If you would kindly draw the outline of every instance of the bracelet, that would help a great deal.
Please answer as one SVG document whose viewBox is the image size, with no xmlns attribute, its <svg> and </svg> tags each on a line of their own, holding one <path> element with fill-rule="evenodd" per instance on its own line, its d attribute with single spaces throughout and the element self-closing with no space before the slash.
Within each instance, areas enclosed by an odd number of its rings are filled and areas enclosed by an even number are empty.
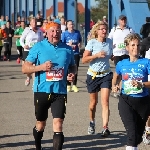
<svg viewBox="0 0 150 150">
<path fill-rule="evenodd" d="M 142 88 L 144 88 L 144 85 L 142 81 L 141 84 Z"/>
</svg>

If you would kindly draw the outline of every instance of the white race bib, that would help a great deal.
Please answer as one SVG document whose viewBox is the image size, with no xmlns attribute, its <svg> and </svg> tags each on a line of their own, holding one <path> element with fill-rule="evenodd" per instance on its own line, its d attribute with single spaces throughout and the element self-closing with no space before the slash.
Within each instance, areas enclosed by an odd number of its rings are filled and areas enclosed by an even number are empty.
<svg viewBox="0 0 150 150">
<path fill-rule="evenodd" d="M 128 81 L 124 81 L 124 90 L 125 94 L 129 95 L 130 94 L 136 94 L 144 92 L 143 91 L 143 89 L 142 88 L 138 88 L 133 86 L 132 87 L 131 80 L 126 80 Z"/>
<path fill-rule="evenodd" d="M 58 81 L 63 80 L 64 72 L 64 68 L 54 67 L 53 67 L 50 72 L 46 72 L 46 81 Z"/>
</svg>

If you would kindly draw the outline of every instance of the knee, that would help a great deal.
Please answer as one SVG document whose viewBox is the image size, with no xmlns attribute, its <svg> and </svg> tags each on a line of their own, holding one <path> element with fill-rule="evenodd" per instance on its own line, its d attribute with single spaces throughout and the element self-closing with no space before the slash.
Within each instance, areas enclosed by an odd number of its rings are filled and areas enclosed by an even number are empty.
<svg viewBox="0 0 150 150">
<path fill-rule="evenodd" d="M 53 128 L 54 132 L 61 132 L 62 130 L 63 119 L 58 118 L 54 118 L 53 121 Z"/>
<path fill-rule="evenodd" d="M 36 125 L 36 129 L 39 131 L 43 131 L 46 125 L 46 121 L 37 121 Z"/>
<path fill-rule="evenodd" d="M 90 106 L 89 104 L 90 109 L 94 109 L 95 108 L 97 104 L 97 100 L 95 99 L 91 99 L 90 102 Z"/>
</svg>

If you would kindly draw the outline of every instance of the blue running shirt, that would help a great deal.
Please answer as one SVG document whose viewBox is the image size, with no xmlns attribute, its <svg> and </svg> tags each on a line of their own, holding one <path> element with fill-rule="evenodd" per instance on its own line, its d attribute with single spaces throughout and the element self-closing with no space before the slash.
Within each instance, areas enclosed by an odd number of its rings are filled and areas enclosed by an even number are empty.
<svg viewBox="0 0 150 150">
<path fill-rule="evenodd" d="M 74 59 L 74 55 L 71 47 L 65 44 L 60 42 L 55 46 L 50 43 L 49 43 L 47 39 L 37 43 L 33 46 L 29 52 L 29 54 L 26 59 L 26 61 L 34 63 L 35 65 L 39 65 L 44 63 L 47 61 L 51 61 L 53 65 L 53 66 L 50 72 L 41 71 L 35 73 L 34 86 L 34 92 L 44 92 L 49 93 L 66 94 L 67 92 L 67 87 L 66 89 L 67 83 L 67 77 L 68 67 L 71 66 L 75 65 Z"/>
<path fill-rule="evenodd" d="M 75 31 L 71 33 L 66 30 L 67 31 L 63 32 L 61 38 L 62 42 L 66 43 L 66 44 L 70 42 L 71 40 L 72 42 L 72 44 L 77 46 L 75 48 L 74 50 L 73 48 L 74 54 L 79 54 L 79 50 L 78 43 L 80 43 L 82 40 L 80 32 L 77 30 L 73 30 Z"/>
<path fill-rule="evenodd" d="M 138 88 L 134 87 L 130 84 L 131 80 L 135 80 L 141 82 L 148 82 L 148 76 L 150 73 L 150 60 L 146 58 L 139 58 L 138 60 L 134 62 L 130 62 L 130 60 L 129 59 L 125 59 L 117 63 L 116 70 L 116 72 L 117 74 L 122 76 L 122 87 L 121 92 L 124 94 L 129 95 L 135 97 L 143 97 L 148 95 L 148 91 L 147 88 Z"/>
</svg>

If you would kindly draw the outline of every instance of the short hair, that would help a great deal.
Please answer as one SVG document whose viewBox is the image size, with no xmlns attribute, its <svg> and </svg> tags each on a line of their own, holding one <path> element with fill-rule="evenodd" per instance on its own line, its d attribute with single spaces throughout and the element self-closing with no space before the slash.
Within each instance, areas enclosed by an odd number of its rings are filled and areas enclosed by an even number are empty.
<svg viewBox="0 0 150 150">
<path fill-rule="evenodd" d="M 141 38 L 139 34 L 137 33 L 132 33 L 128 34 L 124 39 L 124 42 L 126 46 L 129 45 L 130 42 L 134 40 L 138 40 L 140 43 Z"/>
<path fill-rule="evenodd" d="M 146 17 L 146 22 L 150 22 L 150 17 Z"/>
</svg>

